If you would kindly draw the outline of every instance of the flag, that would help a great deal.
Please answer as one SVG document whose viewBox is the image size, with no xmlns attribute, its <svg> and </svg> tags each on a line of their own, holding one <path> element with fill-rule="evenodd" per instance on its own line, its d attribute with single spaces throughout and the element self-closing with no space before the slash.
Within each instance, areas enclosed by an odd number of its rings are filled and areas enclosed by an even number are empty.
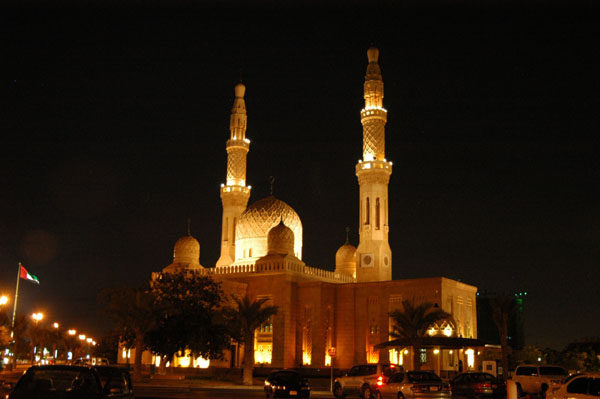
<svg viewBox="0 0 600 399">
<path fill-rule="evenodd" d="M 20 267 L 20 278 L 28 280 L 36 283 L 39 284 L 39 282 L 38 278 L 34 275 L 30 274 L 22 264 Z"/>
</svg>

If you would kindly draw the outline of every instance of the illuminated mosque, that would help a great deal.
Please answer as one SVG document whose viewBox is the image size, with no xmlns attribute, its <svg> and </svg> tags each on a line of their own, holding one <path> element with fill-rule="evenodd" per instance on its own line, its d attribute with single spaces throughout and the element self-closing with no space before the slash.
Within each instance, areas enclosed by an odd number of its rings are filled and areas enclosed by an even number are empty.
<svg viewBox="0 0 600 399">
<path fill-rule="evenodd" d="M 354 168 L 360 189 L 359 208 L 359 243 L 357 248 L 347 241 L 335 253 L 335 271 L 330 271 L 307 265 L 302 260 L 303 227 L 300 216 L 284 201 L 271 195 L 248 205 L 251 189 L 246 180 L 247 158 L 251 143 L 246 136 L 247 118 L 245 103 L 245 86 L 240 83 L 235 86 L 235 97 L 230 119 L 230 137 L 226 144 L 227 155 L 226 180 L 221 186 L 222 212 L 221 251 L 215 267 L 204 268 L 200 263 L 200 243 L 189 234 L 175 242 L 173 263 L 164 268 L 163 272 L 191 269 L 210 275 L 221 284 L 226 293 L 240 296 L 249 295 L 250 299 L 267 298 L 267 303 L 278 306 L 279 312 L 255 331 L 255 364 L 276 368 L 309 367 L 317 368 L 331 365 L 332 357 L 336 368 L 346 369 L 360 363 L 389 362 L 412 367 L 412 348 L 392 340 L 389 313 L 400 308 L 403 300 L 433 303 L 452 315 L 451 319 L 433 325 L 428 329 L 432 343 L 421 350 L 420 357 L 424 367 L 442 373 L 459 369 L 464 364 L 465 370 L 474 367 L 477 348 L 476 287 L 444 277 L 392 280 L 392 252 L 388 241 L 389 217 L 388 183 L 392 172 L 392 162 L 385 158 L 385 128 L 388 111 L 383 107 L 384 85 L 378 60 L 379 50 L 372 47 L 367 50 L 368 61 L 364 85 L 364 108 L 360 113 L 363 130 L 363 155 Z M 221 360 L 210 360 L 210 365 L 217 367 L 241 367 L 243 352 L 235 344 Z M 172 366 L 204 367 L 208 362 L 183 356 L 173 358 Z M 145 364 L 155 361 L 144 354 Z"/>
</svg>

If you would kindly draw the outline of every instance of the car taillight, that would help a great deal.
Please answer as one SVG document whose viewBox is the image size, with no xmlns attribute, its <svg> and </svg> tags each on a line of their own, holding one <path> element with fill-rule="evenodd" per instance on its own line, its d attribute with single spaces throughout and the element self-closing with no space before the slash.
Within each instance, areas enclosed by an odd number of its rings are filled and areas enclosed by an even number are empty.
<svg viewBox="0 0 600 399">
<path fill-rule="evenodd" d="M 383 380 L 383 376 L 379 376 L 377 379 L 376 384 L 378 386 L 382 386 L 384 382 Z"/>
<path fill-rule="evenodd" d="M 475 390 L 480 391 L 492 388 L 492 387 L 491 383 L 478 383 Z"/>
</svg>

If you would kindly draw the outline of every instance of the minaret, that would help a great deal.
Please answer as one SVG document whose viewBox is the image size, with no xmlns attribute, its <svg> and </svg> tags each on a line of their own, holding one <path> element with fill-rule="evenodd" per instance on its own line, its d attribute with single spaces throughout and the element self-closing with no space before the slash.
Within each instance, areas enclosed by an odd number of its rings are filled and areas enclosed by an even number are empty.
<svg viewBox="0 0 600 399">
<path fill-rule="evenodd" d="M 250 142 L 246 137 L 247 118 L 244 98 L 245 86 L 240 83 L 235 86 L 235 97 L 230 120 L 230 138 L 227 142 L 226 149 L 228 154 L 226 183 L 221 185 L 220 193 L 223 207 L 221 249 L 221 254 L 216 266 L 225 266 L 231 264 L 235 261 L 235 228 L 240 215 L 246 208 L 250 193 L 251 187 L 246 185 L 246 160 Z"/>
<path fill-rule="evenodd" d="M 392 169 L 392 163 L 385 160 L 385 126 L 387 119 L 387 112 L 383 107 L 384 87 L 380 68 L 378 63 L 379 49 L 372 47 L 367 52 L 369 63 L 367 67 L 364 86 L 365 107 L 361 112 L 361 122 L 363 126 L 363 158 L 356 164 L 356 172 L 360 188 L 359 232 L 360 240 L 356 253 L 356 272 L 357 282 L 378 281 L 392 280 L 391 251 L 388 240 L 389 227 L 388 222 L 388 184 Z"/>
</svg>

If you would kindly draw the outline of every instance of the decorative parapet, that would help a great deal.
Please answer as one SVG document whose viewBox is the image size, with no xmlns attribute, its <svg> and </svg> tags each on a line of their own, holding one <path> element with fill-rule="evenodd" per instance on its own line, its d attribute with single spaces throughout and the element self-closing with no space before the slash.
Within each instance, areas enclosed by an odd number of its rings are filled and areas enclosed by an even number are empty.
<svg viewBox="0 0 600 399">
<path fill-rule="evenodd" d="M 216 268 L 206 269 L 206 274 L 219 275 L 231 275 L 236 274 L 259 273 L 290 272 L 330 282 L 339 283 L 351 283 L 356 282 L 355 278 L 351 276 L 322 269 L 306 266 L 301 263 L 293 262 L 271 262 L 273 263 L 251 264 L 221 266 Z"/>
</svg>

